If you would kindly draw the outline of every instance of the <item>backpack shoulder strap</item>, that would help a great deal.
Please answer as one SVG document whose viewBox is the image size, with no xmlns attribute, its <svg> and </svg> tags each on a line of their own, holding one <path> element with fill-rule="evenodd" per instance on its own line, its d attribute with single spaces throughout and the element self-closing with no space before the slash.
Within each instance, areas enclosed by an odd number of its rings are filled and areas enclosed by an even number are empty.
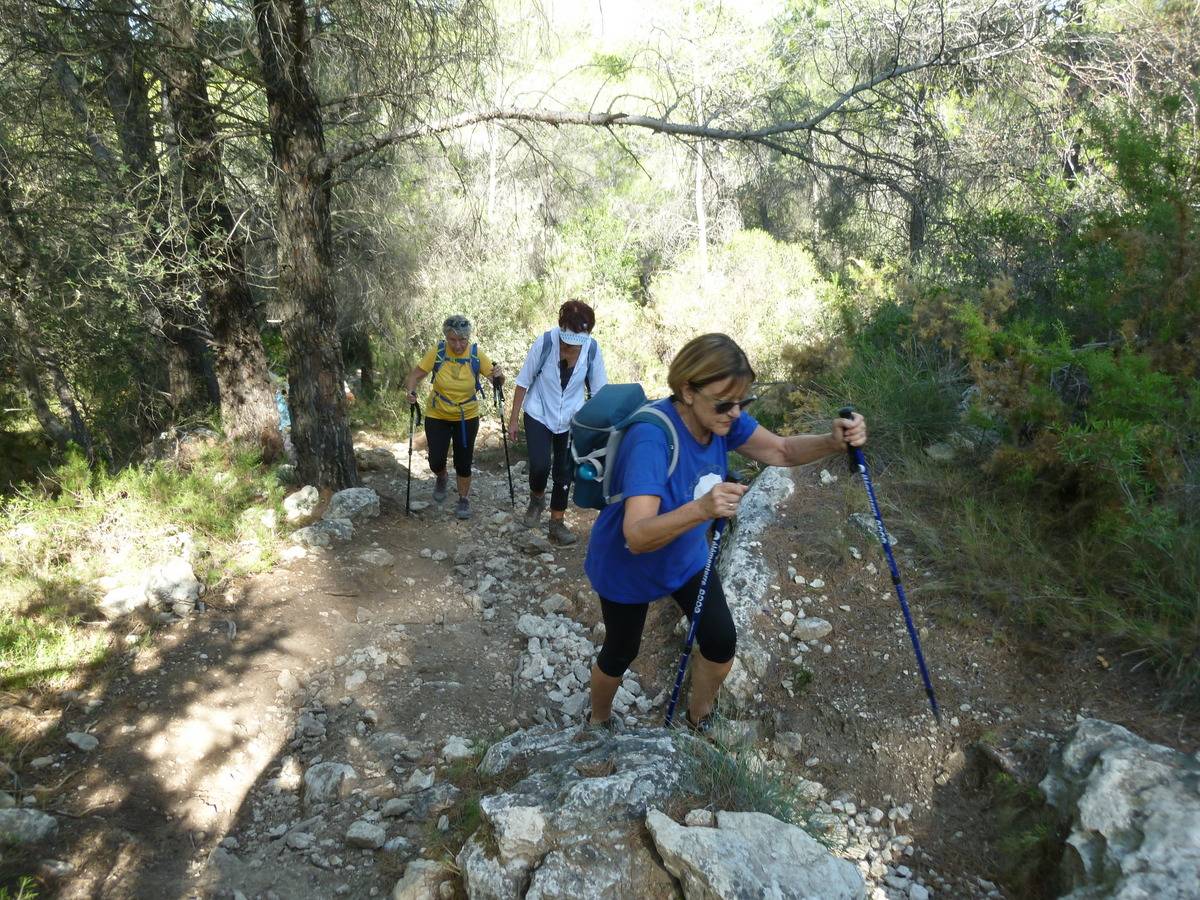
<svg viewBox="0 0 1200 900">
<path fill-rule="evenodd" d="M 591 398 L 592 392 L 590 385 L 590 379 L 592 368 L 596 355 L 598 349 L 598 345 L 594 338 L 590 338 L 588 344 L 587 357 L 584 384 L 587 398 Z"/>
<path fill-rule="evenodd" d="M 543 335 L 541 339 L 541 346 L 539 362 L 531 383 L 531 388 L 536 383 L 542 372 L 547 362 L 553 347 L 552 333 L 548 330 Z"/>
<path fill-rule="evenodd" d="M 637 422 L 648 422 L 657 426 L 667 438 L 670 460 L 668 471 L 668 477 L 673 474 L 678 465 L 679 453 L 679 444 L 677 431 L 669 415 L 659 409 L 651 403 L 647 403 L 632 415 L 626 427 Z"/>
<path fill-rule="evenodd" d="M 485 393 L 480 380 L 481 362 L 479 356 L 477 344 L 472 343 L 470 347 L 469 358 L 472 371 L 474 377 L 476 393 L 482 394 Z"/>
<path fill-rule="evenodd" d="M 605 469 L 603 480 L 603 491 L 608 504 L 620 502 L 625 498 L 623 494 L 610 495 L 612 474 L 615 467 L 616 454 L 622 438 L 629 427 L 640 422 L 652 424 L 659 428 L 667 438 L 670 460 L 667 474 L 669 478 L 677 468 L 679 455 L 679 444 L 677 431 L 669 416 L 650 402 L 642 406 L 616 428 L 608 446 L 608 458 L 609 464 Z"/>
<path fill-rule="evenodd" d="M 431 383 L 436 377 L 439 370 L 446 359 L 446 345 L 444 340 L 440 340 L 437 345 L 437 349 L 433 369 L 431 373 Z"/>
</svg>

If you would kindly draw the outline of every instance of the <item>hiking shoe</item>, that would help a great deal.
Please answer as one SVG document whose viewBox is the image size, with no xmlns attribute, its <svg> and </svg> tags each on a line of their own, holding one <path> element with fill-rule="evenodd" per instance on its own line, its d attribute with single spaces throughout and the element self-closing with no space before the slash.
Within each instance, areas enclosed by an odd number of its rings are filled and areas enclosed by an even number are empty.
<svg viewBox="0 0 1200 900">
<path fill-rule="evenodd" d="M 563 546 L 567 546 L 575 543 L 577 539 L 562 519 L 551 519 L 548 528 L 548 536 L 550 541 Z"/>
<path fill-rule="evenodd" d="M 726 750 L 734 750 L 745 749 L 753 744 L 754 736 L 745 723 L 722 716 L 715 709 L 695 723 L 686 711 L 682 717 L 685 729 L 697 736 Z"/>
<path fill-rule="evenodd" d="M 466 497 L 460 497 L 455 508 L 455 517 L 461 520 L 465 520 L 471 518 L 471 511 L 469 501 Z"/>
<path fill-rule="evenodd" d="M 448 476 L 446 471 L 436 475 L 436 479 L 433 494 L 433 500 L 440 503 L 446 499 L 448 491 Z"/>
<path fill-rule="evenodd" d="M 527 509 L 524 514 L 522 520 L 524 527 L 531 529 L 537 527 L 540 521 L 540 517 L 544 509 L 545 505 L 544 497 L 531 497 Z"/>
<path fill-rule="evenodd" d="M 715 709 L 695 723 L 692 719 L 689 711 L 685 711 L 682 717 L 683 724 L 686 729 L 697 736 L 709 741 L 716 741 L 718 733 Z"/>
<path fill-rule="evenodd" d="M 621 717 L 614 713 L 605 721 L 597 723 L 591 722 L 591 709 L 584 710 L 582 723 L 578 732 L 573 740 L 582 741 L 594 738 L 599 739 L 605 739 L 625 731 L 625 725 Z"/>
</svg>

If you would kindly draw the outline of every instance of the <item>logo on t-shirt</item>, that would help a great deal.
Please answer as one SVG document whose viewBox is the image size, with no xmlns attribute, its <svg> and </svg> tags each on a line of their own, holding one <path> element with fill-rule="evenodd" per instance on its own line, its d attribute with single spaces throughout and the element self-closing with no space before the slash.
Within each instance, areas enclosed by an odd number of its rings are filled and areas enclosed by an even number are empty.
<svg viewBox="0 0 1200 900">
<path fill-rule="evenodd" d="M 698 500 L 712 490 L 715 486 L 723 481 L 723 477 L 718 473 L 714 471 L 710 471 L 700 476 L 695 485 L 693 491 L 693 500 Z"/>
</svg>

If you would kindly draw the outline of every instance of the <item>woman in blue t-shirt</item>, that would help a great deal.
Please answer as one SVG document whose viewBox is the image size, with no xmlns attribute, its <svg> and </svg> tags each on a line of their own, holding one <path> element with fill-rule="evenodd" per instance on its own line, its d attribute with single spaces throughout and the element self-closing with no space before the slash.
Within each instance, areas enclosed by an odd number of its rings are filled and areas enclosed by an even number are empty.
<svg viewBox="0 0 1200 900">
<path fill-rule="evenodd" d="M 726 334 L 707 334 L 691 340 L 673 359 L 667 377 L 673 396 L 655 403 L 674 423 L 679 443 L 677 468 L 668 475 L 670 456 L 666 433 L 652 423 L 635 423 L 624 435 L 613 469 L 612 493 L 626 498 L 603 509 L 592 529 L 584 568 L 601 600 L 606 638 L 591 671 L 591 725 L 612 728 L 611 705 L 622 676 L 637 655 L 649 603 L 669 594 L 690 619 L 707 556 L 709 527 L 714 519 L 733 517 L 747 486 L 726 481 L 728 452 L 735 449 L 748 458 L 773 466 L 797 466 L 865 444 L 867 427 L 861 415 L 833 421 L 831 433 L 781 437 L 760 426 L 744 409 L 756 398 L 748 395 L 755 376 L 745 352 Z M 737 634 L 715 569 L 710 575 L 697 635 L 698 653 L 693 655 L 691 694 L 685 722 L 700 733 L 710 732 L 713 703 L 720 686 L 732 668 Z"/>
</svg>

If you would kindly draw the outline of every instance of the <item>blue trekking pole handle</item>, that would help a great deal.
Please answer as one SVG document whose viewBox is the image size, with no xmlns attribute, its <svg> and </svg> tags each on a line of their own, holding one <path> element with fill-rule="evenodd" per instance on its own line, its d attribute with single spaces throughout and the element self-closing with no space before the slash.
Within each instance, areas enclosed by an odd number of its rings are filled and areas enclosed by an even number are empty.
<svg viewBox="0 0 1200 900">
<path fill-rule="evenodd" d="M 687 635 L 684 650 L 680 660 L 671 698 L 665 718 L 665 726 L 670 728 L 680 695 L 682 682 L 690 657 L 707 590 L 711 570 L 718 553 L 721 539 L 727 521 L 724 517 L 716 520 L 713 540 L 702 576 Z"/>
<path fill-rule="evenodd" d="M 878 536 L 889 565 L 892 580 L 899 602 L 927 696 L 936 722 L 941 725 L 941 715 L 917 632 L 915 628 L 896 562 L 891 549 L 891 542 L 884 524 L 865 457 L 861 448 L 847 444 L 847 451 L 852 469 L 861 475 L 876 523 Z M 838 413 L 839 418 L 852 419 L 854 412 L 853 407 L 845 406 Z"/>
</svg>

